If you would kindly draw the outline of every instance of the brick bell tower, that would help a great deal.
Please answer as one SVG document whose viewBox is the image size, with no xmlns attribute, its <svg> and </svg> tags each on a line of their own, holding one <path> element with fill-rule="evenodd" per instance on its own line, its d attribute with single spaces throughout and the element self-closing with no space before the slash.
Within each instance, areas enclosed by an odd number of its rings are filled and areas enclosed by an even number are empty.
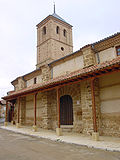
<svg viewBox="0 0 120 160">
<path fill-rule="evenodd" d="M 54 6 L 54 12 L 53 14 L 48 16 L 37 25 L 37 60 L 36 69 L 37 69 L 44 65 L 48 64 L 53 61 L 63 57 L 73 52 L 73 48 L 72 31 L 72 26 L 69 24 L 63 19 L 58 15 L 56 14 L 55 9 L 55 4 Z"/>
</svg>

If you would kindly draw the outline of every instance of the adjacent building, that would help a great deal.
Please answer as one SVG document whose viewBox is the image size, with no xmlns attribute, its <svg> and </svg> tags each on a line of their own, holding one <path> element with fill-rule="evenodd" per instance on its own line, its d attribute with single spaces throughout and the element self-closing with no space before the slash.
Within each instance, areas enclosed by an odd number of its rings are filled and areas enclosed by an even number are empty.
<svg viewBox="0 0 120 160">
<path fill-rule="evenodd" d="M 6 101 L 4 100 L 0 100 L 0 118 L 5 118 L 5 113 L 6 105 Z"/>
</svg>

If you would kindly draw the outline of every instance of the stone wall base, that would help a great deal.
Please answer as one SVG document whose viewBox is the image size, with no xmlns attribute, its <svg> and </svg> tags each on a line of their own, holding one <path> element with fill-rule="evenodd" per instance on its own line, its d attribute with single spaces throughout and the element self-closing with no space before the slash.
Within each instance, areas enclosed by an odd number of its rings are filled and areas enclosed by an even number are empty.
<svg viewBox="0 0 120 160">
<path fill-rule="evenodd" d="M 56 132 L 57 136 L 62 136 L 62 128 L 56 128 Z"/>
<path fill-rule="evenodd" d="M 8 124 L 8 122 L 4 122 L 4 126 L 7 126 Z"/>
<path fill-rule="evenodd" d="M 97 141 L 99 141 L 99 133 L 97 132 L 93 132 L 92 135 L 92 140 Z"/>
<path fill-rule="evenodd" d="M 33 131 L 36 132 L 37 132 L 37 126 L 35 125 L 33 125 Z"/>
<path fill-rule="evenodd" d="M 11 125 L 14 125 L 14 121 L 11 121 Z"/>
<path fill-rule="evenodd" d="M 16 123 L 16 127 L 19 128 L 20 128 L 20 123 Z"/>
</svg>

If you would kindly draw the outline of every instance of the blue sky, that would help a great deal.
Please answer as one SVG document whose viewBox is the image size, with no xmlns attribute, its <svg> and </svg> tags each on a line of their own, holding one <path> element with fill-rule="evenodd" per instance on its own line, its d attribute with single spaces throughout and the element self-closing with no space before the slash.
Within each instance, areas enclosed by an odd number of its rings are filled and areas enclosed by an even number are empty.
<svg viewBox="0 0 120 160">
<path fill-rule="evenodd" d="M 6 95 L 6 91 L 13 90 L 13 88 L 10 82 L 17 77 L 25 74 L 35 69 L 36 59 L 36 24 L 37 24 L 48 15 L 53 13 L 53 0 L 0 0 L 0 97 Z M 54 0 L 56 4 L 56 13 L 64 19 L 73 26 L 73 41 L 74 51 L 78 50 L 81 47 L 85 45 L 99 40 L 109 36 L 117 32 L 120 32 L 120 23 L 119 19 L 120 13 L 120 0 Z"/>
</svg>

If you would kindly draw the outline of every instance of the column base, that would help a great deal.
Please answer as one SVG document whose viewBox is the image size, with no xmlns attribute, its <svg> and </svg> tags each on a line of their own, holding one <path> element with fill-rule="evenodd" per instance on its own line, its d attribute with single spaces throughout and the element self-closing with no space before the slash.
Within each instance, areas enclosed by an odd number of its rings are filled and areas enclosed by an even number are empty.
<svg viewBox="0 0 120 160">
<path fill-rule="evenodd" d="M 92 135 L 92 140 L 97 141 L 99 141 L 99 133 L 97 132 L 93 132 Z"/>
<path fill-rule="evenodd" d="M 33 125 L 33 129 L 31 129 L 35 132 L 37 132 L 37 126 L 35 125 Z"/>
<path fill-rule="evenodd" d="M 4 122 L 4 126 L 7 126 L 8 124 L 8 122 Z"/>
<path fill-rule="evenodd" d="M 16 123 L 16 127 L 19 128 L 20 128 L 20 123 Z"/>
<path fill-rule="evenodd" d="M 11 125 L 14 125 L 14 121 L 11 121 Z"/>
<path fill-rule="evenodd" d="M 62 136 L 62 128 L 56 128 L 56 132 L 57 136 Z"/>
</svg>

